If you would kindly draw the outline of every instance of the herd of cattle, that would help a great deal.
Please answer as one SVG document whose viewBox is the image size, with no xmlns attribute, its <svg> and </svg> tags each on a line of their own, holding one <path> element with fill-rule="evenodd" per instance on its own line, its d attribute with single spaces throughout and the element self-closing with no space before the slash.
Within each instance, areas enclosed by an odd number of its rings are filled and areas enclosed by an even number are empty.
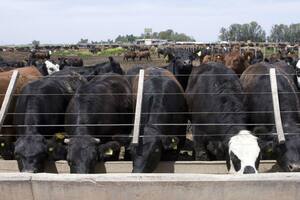
<svg viewBox="0 0 300 200">
<path fill-rule="evenodd" d="M 291 60 L 289 53 L 280 53 L 277 57 L 267 60 L 258 52 L 241 52 L 237 49 L 221 52 L 213 52 L 207 49 L 194 53 L 185 49 L 158 49 L 157 53 L 168 57 L 171 62 L 164 67 L 155 67 L 135 66 L 124 72 L 119 63 L 110 56 L 107 62 L 85 67 L 80 58 L 60 58 L 57 64 L 49 60 L 52 52 L 32 52 L 28 59 L 29 66 L 9 66 L 0 61 L 0 83 L 1 105 L 12 74 L 12 69 L 17 68 L 20 74 L 13 100 L 1 130 L 0 154 L 5 159 L 16 159 L 21 172 L 44 172 L 46 160 L 67 160 L 72 173 L 94 173 L 97 161 L 118 160 L 121 149 L 125 147 L 124 160 L 133 160 L 133 173 L 154 172 L 160 160 L 180 160 L 189 156 L 196 160 L 206 161 L 215 160 L 226 160 L 229 173 L 257 173 L 260 159 L 276 159 L 280 167 L 285 171 L 291 172 L 300 171 L 300 132 L 299 128 L 300 116 L 300 79 L 299 74 L 300 64 L 294 56 Z M 276 68 L 281 114 L 286 140 L 284 144 L 277 141 L 269 73 L 270 68 Z M 131 143 L 137 89 L 140 69 L 145 70 L 140 133 L 140 139 L 137 145 Z M 191 126 L 193 141 L 186 138 L 187 126 Z M 193 150 L 193 155 L 186 154 L 186 150 Z M 199 59 L 200 65 L 193 64 L 195 59 Z M 130 58 L 131 51 L 123 57 Z M 149 52 L 143 51 L 147 58 Z"/>
</svg>

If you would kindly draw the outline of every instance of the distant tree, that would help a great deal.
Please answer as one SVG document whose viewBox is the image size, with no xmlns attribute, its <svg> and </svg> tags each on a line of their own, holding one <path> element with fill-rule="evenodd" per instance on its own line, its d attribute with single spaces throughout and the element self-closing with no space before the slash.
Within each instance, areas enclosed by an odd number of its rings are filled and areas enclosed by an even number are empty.
<svg viewBox="0 0 300 200">
<path fill-rule="evenodd" d="M 300 23 L 296 24 L 287 25 L 283 24 L 276 24 L 272 27 L 270 37 L 270 41 L 275 42 L 292 42 L 290 43 L 300 42 Z"/>
<path fill-rule="evenodd" d="M 175 32 L 171 29 L 167 29 L 169 30 L 158 32 L 154 32 L 151 34 L 146 34 L 148 35 L 142 34 L 139 36 L 134 36 L 133 34 L 124 36 L 120 35 L 115 39 L 115 42 L 124 43 L 131 43 L 135 41 L 137 39 L 144 38 L 149 39 L 147 38 L 152 38 L 168 40 L 173 41 L 195 41 L 194 38 L 190 37 L 183 33 L 179 33 Z"/>
<path fill-rule="evenodd" d="M 289 42 L 293 43 L 300 42 L 300 23 L 296 24 L 291 24 L 289 27 Z"/>
<path fill-rule="evenodd" d="M 123 36 L 119 35 L 115 40 L 115 42 L 124 43 L 132 43 L 139 37 L 137 37 L 132 34 L 130 35 Z"/>
<path fill-rule="evenodd" d="M 277 24 L 272 27 L 270 37 L 269 36 L 270 40 L 270 41 L 275 42 L 281 42 L 288 41 L 289 33 L 289 27 L 287 25 L 281 24 Z"/>
<path fill-rule="evenodd" d="M 34 48 L 38 48 L 40 45 L 40 41 L 34 40 L 33 39 L 32 44 L 34 47 Z"/>
<path fill-rule="evenodd" d="M 223 27 L 220 30 L 219 38 L 220 40 L 233 41 L 245 41 L 245 42 L 249 40 L 256 42 L 262 42 L 266 40 L 266 34 L 262 27 L 256 22 L 251 22 L 247 24 L 231 24 L 227 29 Z"/>
<path fill-rule="evenodd" d="M 153 32 L 152 37 L 153 38 L 159 38 L 159 33 L 157 32 Z"/>
<path fill-rule="evenodd" d="M 159 39 L 170 40 L 174 39 L 173 38 L 174 33 L 173 30 L 169 29 L 165 31 L 161 31 L 158 35 Z"/>
<path fill-rule="evenodd" d="M 221 41 L 228 41 L 229 40 L 228 36 L 228 32 L 227 32 L 226 28 L 223 27 L 220 29 L 219 38 Z"/>
<path fill-rule="evenodd" d="M 81 38 L 79 42 L 78 43 L 84 44 L 88 44 L 88 39 Z"/>
</svg>

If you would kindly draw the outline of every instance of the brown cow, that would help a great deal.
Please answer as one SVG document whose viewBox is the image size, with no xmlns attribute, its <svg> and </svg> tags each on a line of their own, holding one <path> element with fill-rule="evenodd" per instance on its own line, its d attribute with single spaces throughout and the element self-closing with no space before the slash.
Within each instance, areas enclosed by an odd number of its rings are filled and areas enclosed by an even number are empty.
<svg viewBox="0 0 300 200">
<path fill-rule="evenodd" d="M 133 51 L 129 51 L 125 53 L 123 59 L 124 60 L 129 61 L 127 60 L 132 59 L 134 61 L 137 56 L 137 53 Z"/>
<path fill-rule="evenodd" d="M 218 54 L 214 54 L 216 55 L 206 55 L 203 59 L 202 63 L 205 64 L 209 62 L 215 62 L 224 64 L 225 63 L 224 59 L 224 55 Z"/>
<path fill-rule="evenodd" d="M 245 58 L 238 53 L 240 52 L 232 52 L 230 53 L 225 55 L 225 63 L 226 67 L 233 70 L 237 74 L 240 76 L 243 72 L 249 65 L 247 61 L 244 59 Z"/>
<path fill-rule="evenodd" d="M 18 81 L 16 87 L 15 93 L 18 94 L 23 86 L 27 84 L 29 82 L 33 80 L 36 80 L 42 77 L 42 75 L 37 68 L 32 66 L 33 67 L 26 67 L 15 69 L 19 71 L 19 76 Z M 0 75 L 0 95 L 1 93 L 0 100 L 0 101 L 1 106 L 4 98 L 4 95 L 6 91 L 10 81 L 11 75 L 12 77 L 13 70 L 9 70 L 11 71 L 1 72 Z"/>
<path fill-rule="evenodd" d="M 151 60 L 150 51 L 146 50 L 148 51 L 141 51 L 137 52 L 137 59 L 138 57 L 140 61 L 141 60 L 144 58 L 148 60 Z"/>
<path fill-rule="evenodd" d="M 51 53 L 51 51 L 43 52 L 39 52 L 33 51 L 29 56 L 29 60 L 32 60 L 43 59 L 41 60 L 46 59 L 50 59 L 52 51 Z"/>
<path fill-rule="evenodd" d="M 25 67 L 21 68 L 15 69 L 19 71 L 19 76 L 14 94 L 19 94 L 22 88 L 26 85 L 31 81 L 36 80 L 42 77 L 42 75 L 36 67 Z M 1 129 L 0 134 L 3 135 L 10 135 L 8 136 L 3 136 L 0 138 L 1 146 L 0 152 L 1 156 L 5 159 L 13 159 L 13 152 L 12 143 L 15 139 L 16 138 L 11 135 L 15 135 L 15 129 L 6 127 L 5 127 Z M 5 94 L 8 86 L 13 72 L 13 70 L 9 71 L 0 73 L 0 104 L 1 106 L 5 96 Z M 18 96 L 14 96 L 12 100 L 9 108 L 8 113 L 12 113 L 14 112 L 15 104 Z M 13 115 L 8 114 L 5 119 L 4 125 L 12 125 L 13 123 Z"/>
<path fill-rule="evenodd" d="M 205 64 L 209 62 L 212 62 L 213 60 L 213 56 L 211 55 L 206 55 L 203 59 L 202 63 Z"/>
</svg>

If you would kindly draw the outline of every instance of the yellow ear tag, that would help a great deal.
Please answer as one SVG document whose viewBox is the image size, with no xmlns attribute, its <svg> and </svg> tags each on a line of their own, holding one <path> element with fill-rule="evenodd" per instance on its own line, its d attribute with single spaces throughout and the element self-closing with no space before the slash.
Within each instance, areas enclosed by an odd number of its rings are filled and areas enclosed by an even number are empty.
<svg viewBox="0 0 300 200">
<path fill-rule="evenodd" d="M 110 147 L 105 153 L 105 155 L 112 156 L 113 155 L 113 151 Z"/>
<path fill-rule="evenodd" d="M 63 140 L 65 137 L 64 133 L 56 133 L 55 136 L 57 140 Z"/>
<path fill-rule="evenodd" d="M 51 152 L 55 149 L 52 147 L 51 147 L 47 150 L 50 152 Z"/>
<path fill-rule="evenodd" d="M 273 149 L 272 148 L 268 148 L 267 151 L 268 155 L 269 154 L 273 152 Z"/>
<path fill-rule="evenodd" d="M 172 138 L 171 142 L 172 140 L 171 147 L 173 150 L 177 150 L 177 143 L 175 139 L 173 138 Z"/>
<path fill-rule="evenodd" d="M 1 144 L 1 147 L 5 147 L 5 143 L 3 141 Z"/>
</svg>

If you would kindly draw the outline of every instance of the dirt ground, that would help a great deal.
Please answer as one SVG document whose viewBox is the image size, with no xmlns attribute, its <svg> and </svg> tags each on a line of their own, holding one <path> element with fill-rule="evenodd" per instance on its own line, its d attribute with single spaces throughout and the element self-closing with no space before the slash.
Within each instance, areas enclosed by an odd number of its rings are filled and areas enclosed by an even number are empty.
<svg viewBox="0 0 300 200">
<path fill-rule="evenodd" d="M 158 58 L 157 55 L 152 55 L 150 60 L 148 61 L 144 59 L 140 61 L 137 59 L 134 61 L 131 60 L 127 61 L 123 61 L 123 56 L 113 56 L 113 57 L 116 61 L 120 63 L 124 71 L 126 71 L 132 67 L 137 65 L 154 66 L 159 67 L 164 66 L 168 65 L 167 64 L 163 58 Z M 6 61 L 22 61 L 29 57 L 28 56 L 29 54 L 25 52 L 19 52 L 15 51 L 17 52 L 0 52 L 0 56 Z M 88 56 L 90 57 L 83 58 L 85 66 L 92 65 L 103 62 L 108 61 L 108 57 L 100 56 Z M 56 60 L 57 62 L 57 57 L 54 56 L 50 58 Z"/>
</svg>

